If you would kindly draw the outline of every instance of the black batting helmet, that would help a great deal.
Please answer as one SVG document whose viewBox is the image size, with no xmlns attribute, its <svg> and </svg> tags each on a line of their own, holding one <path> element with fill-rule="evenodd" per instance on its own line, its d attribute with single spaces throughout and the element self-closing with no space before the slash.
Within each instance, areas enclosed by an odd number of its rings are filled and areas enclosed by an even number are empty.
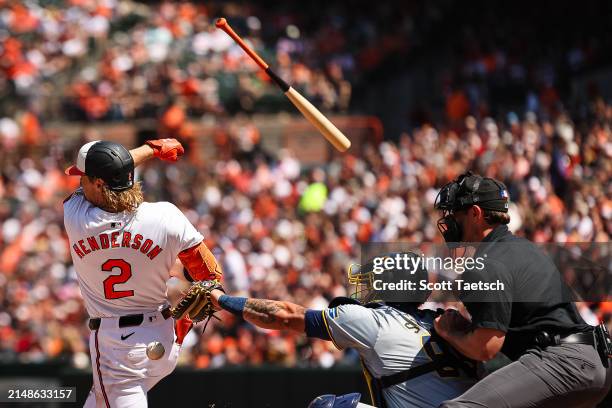
<svg viewBox="0 0 612 408">
<path fill-rule="evenodd" d="M 133 186 L 134 172 L 134 161 L 129 151 L 119 143 L 107 141 L 93 141 L 82 146 L 79 151 L 77 157 L 76 164 L 66 169 L 65 173 L 69 175 L 86 175 L 92 177 L 101 178 L 108 186 L 112 191 L 121 191 L 129 189 Z"/>
</svg>

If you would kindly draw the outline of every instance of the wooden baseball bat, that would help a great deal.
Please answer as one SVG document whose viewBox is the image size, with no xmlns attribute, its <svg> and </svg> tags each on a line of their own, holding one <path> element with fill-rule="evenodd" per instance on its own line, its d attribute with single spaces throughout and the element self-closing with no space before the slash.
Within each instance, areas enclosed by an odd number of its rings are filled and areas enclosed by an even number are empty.
<svg viewBox="0 0 612 408">
<path fill-rule="evenodd" d="M 216 22 L 216 27 L 223 30 L 259 65 L 279 87 L 293 104 L 302 114 L 338 151 L 343 152 L 347 150 L 351 145 L 350 140 L 328 119 L 302 95 L 289 85 L 273 71 L 265 61 L 240 38 L 229 25 L 225 18 L 219 18 Z"/>
</svg>

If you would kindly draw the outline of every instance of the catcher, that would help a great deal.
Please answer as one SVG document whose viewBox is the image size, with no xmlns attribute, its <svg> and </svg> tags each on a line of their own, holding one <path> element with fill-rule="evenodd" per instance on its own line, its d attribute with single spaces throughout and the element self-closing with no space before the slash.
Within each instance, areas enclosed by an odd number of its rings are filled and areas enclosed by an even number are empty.
<svg viewBox="0 0 612 408">
<path fill-rule="evenodd" d="M 287 329 L 305 334 L 309 337 L 332 341 L 338 349 L 353 347 L 359 352 L 373 403 L 376 407 L 436 407 L 443 401 L 459 395 L 474 384 L 475 367 L 469 361 L 459 359 L 433 331 L 433 322 L 438 313 L 431 310 L 418 310 L 419 306 L 428 298 L 430 291 L 416 293 L 412 302 L 384 303 L 372 303 L 375 292 L 371 286 L 373 273 L 372 263 L 368 262 L 364 267 L 349 268 L 349 282 L 355 285 L 355 292 L 351 298 L 335 298 L 326 310 L 311 310 L 289 302 L 228 296 L 217 282 L 197 282 L 173 311 L 175 317 L 180 318 L 186 315 L 197 321 L 211 316 L 215 309 L 224 309 L 262 328 L 271 329 Z M 422 268 L 415 273 L 404 277 L 418 281 L 427 279 L 427 271 Z M 357 407 L 358 399 L 352 398 L 353 404 L 343 406 Z M 317 401 L 313 401 L 313 407 L 334 405 L 322 405 Z M 405 273 L 393 269 L 387 273 Z M 339 398 L 335 401 L 346 401 L 351 398 Z M 462 319 L 457 313 L 457 319 Z"/>
</svg>

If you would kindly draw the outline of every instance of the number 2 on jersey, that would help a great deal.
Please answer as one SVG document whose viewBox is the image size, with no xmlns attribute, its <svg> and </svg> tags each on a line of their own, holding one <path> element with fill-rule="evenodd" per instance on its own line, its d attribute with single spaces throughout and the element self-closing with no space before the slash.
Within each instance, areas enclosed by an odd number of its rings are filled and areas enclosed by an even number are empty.
<svg viewBox="0 0 612 408">
<path fill-rule="evenodd" d="M 116 299 L 133 296 L 135 291 L 131 290 L 126 290 L 116 291 L 113 285 L 127 282 L 132 277 L 131 265 L 123 259 L 108 259 L 101 267 L 104 272 L 112 272 L 116 267 L 122 272 L 118 275 L 111 275 L 103 281 L 105 298 L 108 299 Z"/>
</svg>

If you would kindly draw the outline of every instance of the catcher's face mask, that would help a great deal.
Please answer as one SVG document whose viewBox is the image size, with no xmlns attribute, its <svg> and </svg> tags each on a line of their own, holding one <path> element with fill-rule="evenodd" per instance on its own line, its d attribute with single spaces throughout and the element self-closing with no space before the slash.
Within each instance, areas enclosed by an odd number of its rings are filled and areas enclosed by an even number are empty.
<svg viewBox="0 0 612 408">
<path fill-rule="evenodd" d="M 348 281 L 352 287 L 349 293 L 349 298 L 356 300 L 362 304 L 377 301 L 375 298 L 375 293 L 373 285 L 374 277 L 375 275 L 371 264 L 362 265 L 357 263 L 349 265 L 347 273 Z"/>
<path fill-rule="evenodd" d="M 429 281 L 428 272 L 423 265 L 417 266 L 416 270 L 410 267 L 405 262 L 402 267 L 398 264 L 388 269 L 383 266 L 386 262 L 388 258 L 395 259 L 418 258 L 418 255 L 413 252 L 401 252 L 397 253 L 391 253 L 375 257 L 368 261 L 365 265 L 359 264 L 353 264 L 348 267 L 348 281 L 353 287 L 350 293 L 350 298 L 358 301 L 364 305 L 374 302 L 416 303 L 420 304 L 426 301 L 432 291 L 420 289 L 403 291 L 397 295 L 393 295 L 379 286 L 377 290 L 374 285 L 375 281 L 390 282 L 412 281 L 416 283 L 423 281 Z M 377 267 L 383 267 L 383 272 L 379 271 L 378 276 L 375 271 L 376 260 L 382 261 Z"/>
</svg>

